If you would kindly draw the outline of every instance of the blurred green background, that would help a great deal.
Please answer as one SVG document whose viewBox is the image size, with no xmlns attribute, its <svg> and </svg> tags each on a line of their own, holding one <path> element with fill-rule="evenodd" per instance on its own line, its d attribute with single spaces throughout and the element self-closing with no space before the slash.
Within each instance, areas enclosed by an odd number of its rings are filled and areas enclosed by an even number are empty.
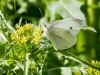
<svg viewBox="0 0 100 75">
<path fill-rule="evenodd" d="M 81 30 L 77 36 L 77 44 L 68 50 L 82 59 L 87 61 L 96 60 L 100 61 L 100 0 L 0 0 L 0 9 L 4 15 L 7 21 L 15 28 L 15 26 L 19 21 L 22 17 L 22 23 L 25 23 L 25 21 L 29 22 L 33 22 L 33 24 L 39 25 L 39 23 L 44 23 L 48 24 L 53 22 L 57 20 L 59 20 L 65 18 L 70 18 L 74 17 L 75 18 L 82 19 L 83 21 L 83 26 L 89 26 L 94 28 L 97 32 L 97 33 L 94 32 L 90 30 L 81 29 Z M 60 61 L 60 64 L 58 60 L 53 53 L 48 53 L 48 57 L 47 61 L 49 62 L 48 68 L 62 65 Z M 63 58 L 60 59 L 63 60 Z M 52 63 L 51 65 L 49 64 Z M 40 11 L 39 9 L 40 7 Z M 41 13 L 42 11 L 42 15 Z M 70 65 L 69 63 L 68 65 Z"/>
</svg>

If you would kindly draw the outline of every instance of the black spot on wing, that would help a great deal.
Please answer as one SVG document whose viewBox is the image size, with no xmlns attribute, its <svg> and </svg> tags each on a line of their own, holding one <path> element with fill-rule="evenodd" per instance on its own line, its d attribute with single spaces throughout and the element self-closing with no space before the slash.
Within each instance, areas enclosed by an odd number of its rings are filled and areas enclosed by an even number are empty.
<svg viewBox="0 0 100 75">
<path fill-rule="evenodd" d="M 72 27 L 69 28 L 72 29 Z"/>
</svg>

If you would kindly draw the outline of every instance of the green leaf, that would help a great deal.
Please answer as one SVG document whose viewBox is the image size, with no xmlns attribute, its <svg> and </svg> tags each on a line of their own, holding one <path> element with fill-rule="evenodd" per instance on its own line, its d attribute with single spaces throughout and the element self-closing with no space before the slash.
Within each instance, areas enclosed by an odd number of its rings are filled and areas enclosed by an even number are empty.
<svg viewBox="0 0 100 75">
<path fill-rule="evenodd" d="M 61 75 L 72 75 L 71 68 L 67 68 L 63 67 L 65 68 L 60 68 L 61 70 Z"/>
<path fill-rule="evenodd" d="M 7 60 L 0 59 L 0 65 L 8 65 Z"/>
<path fill-rule="evenodd" d="M 82 29 L 84 30 L 88 30 L 92 31 L 96 33 L 97 32 L 93 27 L 87 26 L 83 26 Z"/>
<path fill-rule="evenodd" d="M 24 67 L 21 63 L 20 65 L 20 61 L 19 63 L 16 59 L 15 61 L 16 63 L 18 67 L 17 67 L 16 66 L 13 70 L 19 69 L 18 68 L 19 67 L 20 68 L 24 71 Z"/>
<path fill-rule="evenodd" d="M 25 72 L 24 71 L 25 75 L 28 75 L 28 71 L 29 63 L 29 53 L 26 53 L 25 62 L 24 68 L 25 67 L 24 69 L 26 70 L 24 70 Z"/>
<path fill-rule="evenodd" d="M 0 58 L 4 55 L 5 51 L 5 43 L 1 43 L 3 44 L 0 44 Z"/>
<path fill-rule="evenodd" d="M 47 22 L 46 20 L 48 20 L 48 22 L 52 23 L 55 19 L 56 20 L 64 18 L 72 18 L 70 17 L 79 19 L 83 20 L 84 25 L 83 23 L 84 27 L 86 24 L 86 20 L 83 13 L 82 13 L 80 9 L 83 3 L 84 2 L 80 2 L 75 0 L 57 0 L 59 1 L 55 0 L 51 1 L 49 0 L 47 0 L 45 1 L 46 5 L 45 13 L 44 17 L 45 15 L 45 20 L 44 21 Z M 56 14 L 59 14 L 61 16 L 58 18 L 56 18 Z M 49 20 L 48 19 L 49 16 Z"/>
<path fill-rule="evenodd" d="M 10 30 L 15 31 L 15 30 L 6 20 L 4 16 L 0 10 L 0 17 L 4 23 Z"/>
</svg>

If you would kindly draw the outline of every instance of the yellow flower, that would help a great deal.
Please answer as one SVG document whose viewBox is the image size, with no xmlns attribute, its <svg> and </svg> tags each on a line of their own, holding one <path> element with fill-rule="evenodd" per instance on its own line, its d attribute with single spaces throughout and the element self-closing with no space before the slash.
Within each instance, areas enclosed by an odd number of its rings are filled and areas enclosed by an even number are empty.
<svg viewBox="0 0 100 75">
<path fill-rule="evenodd" d="M 33 39 L 36 44 L 38 44 L 40 42 L 41 36 L 35 36 L 34 39 Z"/>
<path fill-rule="evenodd" d="M 24 36 L 21 40 L 21 43 L 26 43 L 28 39 L 29 38 Z"/>
<path fill-rule="evenodd" d="M 17 33 L 15 32 L 14 31 L 11 35 L 11 39 L 14 40 L 17 38 Z"/>
<path fill-rule="evenodd" d="M 18 37 L 14 40 L 18 43 L 17 44 L 21 43 L 21 39 L 22 38 Z"/>
<path fill-rule="evenodd" d="M 85 70 L 91 75 L 100 75 L 100 71 L 92 68 L 90 67 L 86 67 Z M 100 66 L 100 62 L 92 60 L 91 63 L 96 66 Z"/>
<path fill-rule="evenodd" d="M 11 38 L 12 36 L 12 39 L 16 41 L 16 42 L 21 44 L 22 43 L 26 43 L 27 41 L 31 42 L 34 41 L 35 44 L 38 44 L 40 42 L 41 36 L 41 28 L 35 28 L 34 32 L 33 29 L 33 24 L 29 23 L 27 23 L 23 26 L 21 26 L 17 25 L 16 28 L 17 28 L 16 32 L 12 33 Z M 32 40 L 32 39 L 33 39 L 33 40 Z"/>
<path fill-rule="evenodd" d="M 39 35 L 41 34 L 41 30 L 38 28 L 36 28 L 35 31 L 36 34 Z"/>
<path fill-rule="evenodd" d="M 25 31 L 24 27 L 20 27 L 17 31 L 18 34 L 20 35 L 24 34 L 24 29 Z"/>
<path fill-rule="evenodd" d="M 33 24 L 29 23 L 26 23 L 25 27 L 24 25 L 25 30 L 32 30 Z"/>
<path fill-rule="evenodd" d="M 20 27 L 20 25 L 17 25 L 16 28 L 19 29 Z"/>
<path fill-rule="evenodd" d="M 34 32 L 34 36 L 33 34 L 34 38 L 33 40 L 37 45 L 40 41 L 41 37 L 41 29 L 40 28 L 36 28 Z"/>
</svg>

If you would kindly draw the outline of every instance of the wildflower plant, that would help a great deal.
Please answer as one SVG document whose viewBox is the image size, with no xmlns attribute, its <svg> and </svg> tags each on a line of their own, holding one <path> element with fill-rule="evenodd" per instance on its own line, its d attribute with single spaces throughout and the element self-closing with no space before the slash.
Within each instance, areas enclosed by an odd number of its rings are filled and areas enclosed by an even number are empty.
<svg viewBox="0 0 100 75">
<path fill-rule="evenodd" d="M 36 27 L 31 23 L 27 23 L 23 26 L 17 25 L 16 27 L 16 31 L 12 31 L 11 35 L 11 39 L 14 44 L 12 50 L 13 51 L 15 51 L 13 55 L 14 56 L 18 57 L 17 58 L 16 60 L 14 57 L 14 61 L 16 61 L 16 63 L 22 65 L 20 64 L 24 64 L 24 66 L 20 67 L 23 71 L 25 75 L 29 74 L 28 73 L 28 69 L 29 67 L 33 69 L 36 69 L 36 63 L 33 63 L 33 61 L 34 58 L 38 58 L 38 59 L 34 61 L 34 62 L 38 62 L 38 63 L 42 62 L 42 54 L 40 53 L 38 53 L 34 56 L 35 52 L 36 52 L 40 51 L 38 50 L 40 46 L 39 45 L 39 44 L 41 41 L 42 36 L 41 38 L 42 30 L 40 25 L 40 27 Z M 29 60 L 29 55 L 30 57 L 31 60 Z M 14 70 L 16 68 L 15 66 Z M 32 57 L 33 55 L 34 57 Z M 25 60 L 22 60 L 23 59 Z M 18 61 L 19 60 L 21 61 Z"/>
<path fill-rule="evenodd" d="M 86 67 L 85 69 L 89 75 L 100 75 L 100 70 L 95 69 L 90 67 Z M 92 64 L 96 66 L 100 66 L 100 62 L 98 61 L 96 61 L 92 60 L 91 63 Z"/>
<path fill-rule="evenodd" d="M 18 26 L 16 26 L 17 30 L 11 34 L 11 39 L 13 40 L 18 44 L 28 44 L 28 45 L 32 43 L 37 44 L 39 44 L 41 37 L 41 30 L 42 32 L 41 28 L 35 28 L 35 30 L 33 30 L 33 24 L 29 23 L 27 23 L 23 26 L 16 25 Z"/>
</svg>

